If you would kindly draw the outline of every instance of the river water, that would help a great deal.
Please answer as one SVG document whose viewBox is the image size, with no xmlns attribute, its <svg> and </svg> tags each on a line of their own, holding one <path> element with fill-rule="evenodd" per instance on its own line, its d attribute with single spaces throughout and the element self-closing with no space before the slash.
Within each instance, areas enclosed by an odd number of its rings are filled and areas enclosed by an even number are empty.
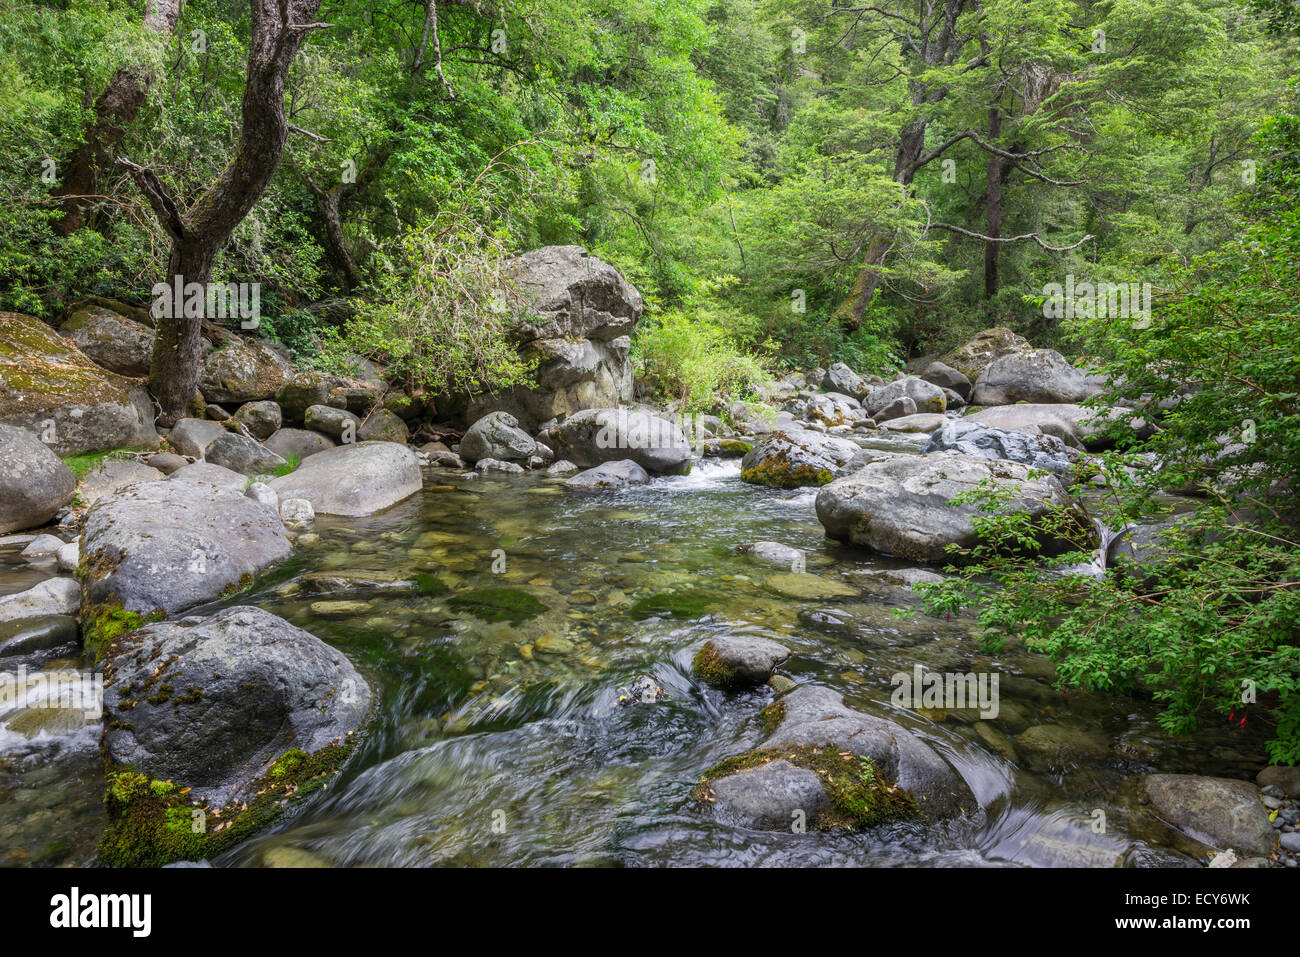
<svg viewBox="0 0 1300 957">
<path fill-rule="evenodd" d="M 930 618 L 897 574 L 903 565 L 826 541 L 814 512 L 815 490 L 781 491 L 745 485 L 735 462 L 704 461 L 690 474 L 620 490 L 577 492 L 541 476 L 465 478 L 430 470 L 424 492 L 378 516 L 357 520 L 323 519 L 291 559 L 224 604 L 254 604 L 280 615 L 347 653 L 376 688 L 376 715 L 347 769 L 293 819 L 225 854 L 215 865 L 565 865 L 1188 866 L 1206 854 L 1135 812 L 1131 794 L 1136 777 L 1150 770 L 1249 777 L 1266 761 L 1256 729 L 1210 728 L 1192 741 L 1172 739 L 1159 727 L 1151 701 L 1054 690 L 1051 663 L 1020 648 L 991 657 L 981 650 L 971 618 Z M 693 651 L 707 636 L 731 633 L 772 637 L 795 652 L 779 673 L 836 689 L 850 706 L 897 721 L 930 743 L 960 770 L 983 807 L 976 815 L 942 824 L 905 823 L 863 832 L 764 833 L 722 827 L 692 803 L 691 793 L 703 770 L 763 740 L 759 708 L 775 696 L 770 687 L 728 695 L 697 683 L 689 674 Z M 104 819 L 95 721 L 40 725 L 20 708 L 0 709 L 0 865 L 90 864 Z M 944 672 L 997 672 L 1000 714 L 985 722 L 973 711 L 910 710 L 891 704 L 891 676 L 919 665 Z M 772 540 L 805 550 L 806 573 L 767 566 L 735 551 L 736 544 Z M 319 594 L 321 575 L 376 581 L 418 580 L 422 593 Z M 0 670 L 84 668 L 83 661 L 45 656 L 0 659 Z M 0 593 L 30 586 L 33 573 L 0 554 Z M 515 620 L 463 601 L 486 588 L 489 600 L 507 599 Z M 1050 732 L 1018 737 L 1037 724 Z"/>
</svg>

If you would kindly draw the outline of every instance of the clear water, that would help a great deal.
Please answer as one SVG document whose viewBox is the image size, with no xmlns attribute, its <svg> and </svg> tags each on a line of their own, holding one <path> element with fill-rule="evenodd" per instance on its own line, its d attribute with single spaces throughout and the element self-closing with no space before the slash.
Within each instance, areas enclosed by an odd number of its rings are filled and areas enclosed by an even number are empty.
<svg viewBox="0 0 1300 957">
<path fill-rule="evenodd" d="M 690 474 L 617 491 L 573 493 L 559 481 L 528 476 L 463 480 L 455 474 L 430 472 L 425 492 L 371 519 L 318 521 L 319 538 L 234 601 L 270 609 L 348 653 L 377 690 L 377 714 L 347 770 L 295 818 L 226 854 L 217 865 L 865 865 L 898 866 L 1115 864 L 1185 866 L 1204 853 L 1133 813 L 1131 781 L 1150 770 L 1247 777 L 1264 763 L 1261 734 L 1224 726 L 1184 742 L 1165 735 L 1149 702 L 1053 690 L 1051 663 L 1022 651 L 989 658 L 973 638 L 973 621 L 894 613 L 918 605 L 910 590 L 874 574 L 900 565 L 825 541 L 813 509 L 814 490 L 776 491 L 741 484 L 736 463 L 705 462 Z M 759 708 L 775 696 L 769 687 L 731 696 L 697 684 L 690 675 L 691 653 L 705 637 L 726 632 L 772 637 L 795 651 L 782 673 L 836 688 L 851 706 L 896 720 L 930 742 L 961 771 L 985 810 L 955 822 L 890 826 L 863 833 L 761 833 L 720 826 L 693 805 L 690 794 L 703 770 L 763 739 Z M 0 862 L 20 865 L 90 862 L 103 816 L 93 732 L 6 737 L 0 717 Z M 975 713 L 902 711 L 890 704 L 890 675 L 919 663 L 942 671 L 995 670 L 1001 675 L 1001 715 L 982 727 Z M 488 623 L 448 606 L 451 593 L 483 587 L 511 587 L 533 594 L 548 610 L 522 624 Z M 303 576 L 318 573 L 391 580 L 433 573 L 453 590 L 448 595 L 309 595 Z M 1005 741 L 1026 725 L 1059 724 L 1088 744 L 1086 757 L 1064 763 L 1041 755 L 1006 752 Z M 706 613 L 694 620 L 639 618 L 632 605 L 650 595 L 683 591 L 699 592 Z M 808 574 L 800 578 L 735 553 L 734 545 L 774 540 L 805 550 Z M 627 683 L 646 675 L 667 693 L 650 703 L 619 703 Z M 848 584 L 854 594 L 826 599 L 794 594 Z M 364 601 L 362 606 L 321 606 L 337 600 Z"/>
</svg>

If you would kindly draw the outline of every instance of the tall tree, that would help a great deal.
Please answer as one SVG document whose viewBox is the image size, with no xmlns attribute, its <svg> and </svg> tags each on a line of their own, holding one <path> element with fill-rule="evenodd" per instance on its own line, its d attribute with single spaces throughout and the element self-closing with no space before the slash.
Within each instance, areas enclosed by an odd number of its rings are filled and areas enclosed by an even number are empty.
<svg viewBox="0 0 1300 957">
<path fill-rule="evenodd" d="M 291 128 L 285 110 L 285 85 L 291 64 L 308 31 L 330 25 L 313 21 L 322 0 L 250 0 L 252 21 L 242 108 L 242 129 L 233 156 L 220 175 L 185 209 L 154 171 L 122 157 L 118 161 L 128 169 L 171 241 L 167 278 L 169 282 L 208 284 L 217 254 L 265 190 L 282 158 Z M 203 316 L 176 315 L 184 310 L 174 309 L 171 315 L 160 317 L 151 366 L 150 385 L 161 407 L 163 425 L 175 422 L 198 392 Z"/>
</svg>

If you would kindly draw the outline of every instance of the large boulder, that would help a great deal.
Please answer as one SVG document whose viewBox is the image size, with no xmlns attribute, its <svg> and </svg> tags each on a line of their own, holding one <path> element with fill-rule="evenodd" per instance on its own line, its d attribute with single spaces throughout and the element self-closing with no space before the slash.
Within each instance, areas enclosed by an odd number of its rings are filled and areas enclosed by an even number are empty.
<svg viewBox="0 0 1300 957">
<path fill-rule="evenodd" d="M 944 563 L 955 559 L 946 551 L 949 544 L 969 548 L 978 542 L 974 519 L 982 514 L 977 504 L 950 505 L 951 500 L 987 481 L 997 490 L 1012 494 L 1005 507 L 1036 519 L 1059 507 L 1069 511 L 1080 536 L 1096 535 L 1081 507 L 1074 503 L 1063 484 L 1053 475 L 1029 478 L 1030 467 L 1018 463 L 988 460 L 948 450 L 922 456 L 891 456 L 869 464 L 853 474 L 831 483 L 817 494 L 816 512 L 829 537 L 910 561 Z M 1065 544 L 1045 535 L 1042 545 L 1048 553 L 1060 551 Z"/>
<path fill-rule="evenodd" d="M 258 571 L 290 554 L 291 546 L 280 518 L 237 490 L 202 482 L 177 479 L 186 470 L 179 470 L 174 478 L 130 486 L 97 502 L 86 514 L 82 548 L 85 603 L 93 619 L 103 609 L 121 608 L 144 616 L 159 612 L 169 615 L 217 598 L 248 581 Z"/>
<path fill-rule="evenodd" d="M 269 483 L 281 501 L 304 499 L 310 502 L 316 514 L 356 517 L 380 511 L 420 491 L 423 485 L 419 456 L 407 446 L 386 442 L 362 442 L 337 447 L 315 454 L 304 460 L 296 470 Z"/>
<path fill-rule="evenodd" d="M 153 467 L 134 460 L 107 459 L 83 476 L 77 487 L 77 496 L 80 503 L 89 506 L 132 485 L 162 480 L 166 477 L 163 472 Z"/>
<path fill-rule="evenodd" d="M 707 776 L 697 794 L 711 799 L 715 813 L 725 821 L 759 829 L 788 829 L 801 815 L 809 828 L 843 825 L 867 826 L 920 814 L 935 821 L 978 810 L 978 803 L 965 781 L 934 749 L 897 723 L 849 709 L 839 694 L 826 687 L 805 685 L 788 692 L 764 713 L 779 720 L 773 732 L 755 751 L 724 763 Z M 795 774 L 796 768 L 812 774 Z"/>
<path fill-rule="evenodd" d="M 202 458 L 207 447 L 212 441 L 227 432 L 221 423 L 198 418 L 183 418 L 177 421 L 167 436 L 167 441 L 179 454 L 196 458 Z"/>
<path fill-rule="evenodd" d="M 973 385 L 970 379 L 958 370 L 939 361 L 935 361 L 928 364 L 920 374 L 922 379 L 943 389 L 948 389 L 954 392 L 964 401 L 969 401 L 973 389 Z"/>
<path fill-rule="evenodd" d="M 283 421 L 301 422 L 307 409 L 314 405 L 329 405 L 330 392 L 340 384 L 338 377 L 315 371 L 300 371 L 292 374 L 275 393 L 275 401 L 281 407 Z"/>
<path fill-rule="evenodd" d="M 1071 475 L 1078 453 L 1058 437 L 1041 432 L 1020 431 L 1010 432 L 985 426 L 979 423 L 965 420 L 950 420 L 931 434 L 930 440 L 922 450 L 923 454 L 944 451 L 955 451 L 972 457 L 1018 462 L 1034 469 L 1045 470 L 1064 478 Z"/>
<path fill-rule="evenodd" d="M 1152 809 L 1160 819 L 1198 841 L 1220 850 L 1231 848 L 1241 856 L 1248 854 L 1266 856 L 1273 850 L 1276 834 L 1254 782 L 1192 775 L 1153 774 L 1143 778 L 1143 789 Z"/>
<path fill-rule="evenodd" d="M 741 464 L 741 478 L 746 482 L 780 488 L 826 485 L 838 476 L 846 474 L 866 461 L 870 454 L 849 440 L 804 429 L 790 428 L 764 435 L 743 458 Z"/>
<path fill-rule="evenodd" d="M 314 405 L 307 409 L 304 417 L 307 428 L 348 444 L 356 441 L 361 422 L 357 415 L 344 409 L 326 405 Z"/>
<path fill-rule="evenodd" d="M 24 429 L 0 425 L 0 535 L 27 528 L 39 527 L 52 519 L 58 510 L 71 501 L 77 482 L 70 469 L 34 435 Z"/>
<path fill-rule="evenodd" d="M 1019 403 L 1014 405 L 986 407 L 965 415 L 962 420 L 975 422 L 1009 431 L 1038 431 L 1057 436 L 1073 448 L 1104 449 L 1114 442 L 1105 434 L 1116 421 L 1124 424 L 1121 432 L 1130 430 L 1137 439 L 1144 439 L 1153 434 L 1156 425 L 1130 409 L 1108 407 L 1092 408 L 1073 403 Z"/>
<path fill-rule="evenodd" d="M 155 446 L 158 440 L 153 402 L 142 383 L 102 369 L 85 356 L 71 339 L 64 338 L 38 319 L 20 314 L 0 312 L 0 424 L 28 429 L 60 456 L 72 456 L 118 448 Z"/>
<path fill-rule="evenodd" d="M 568 487 L 581 488 L 602 489 L 620 487 L 632 484 L 641 484 L 649 481 L 649 474 L 635 462 L 630 460 L 617 460 L 599 465 L 579 472 L 571 476 L 565 483 Z"/>
<path fill-rule="evenodd" d="M 207 446 L 204 455 L 205 461 L 248 476 L 268 474 L 285 465 L 286 460 L 249 437 L 236 433 L 224 432 Z"/>
<path fill-rule="evenodd" d="M 261 400 L 246 403 L 239 408 L 231 418 L 236 422 L 244 426 L 255 439 L 266 440 L 280 428 L 282 421 L 282 411 L 276 402 L 269 400 Z"/>
<path fill-rule="evenodd" d="M 750 635 L 729 635 L 706 639 L 693 660 L 693 672 L 700 679 L 714 686 L 724 688 L 737 688 L 761 684 L 769 680 L 775 667 L 790 657 L 790 649 L 773 640 Z"/>
<path fill-rule="evenodd" d="M 537 451 L 537 442 L 519 427 L 515 417 L 505 412 L 494 412 L 476 421 L 467 431 L 461 440 L 459 453 L 466 461 L 473 462 L 488 458 L 504 461 L 526 461 Z"/>
<path fill-rule="evenodd" d="M 876 389 L 869 393 L 864 402 L 864 408 L 867 414 L 878 423 L 886 420 L 892 416 L 885 411 L 895 406 L 898 400 L 904 398 L 911 399 L 915 407 L 911 412 L 900 411 L 898 415 L 920 413 L 943 413 L 946 409 L 946 399 L 941 388 L 916 376 L 908 376 Z"/>
<path fill-rule="evenodd" d="M 549 432 L 549 442 L 558 457 L 565 458 L 583 468 L 589 468 L 606 462 L 630 459 L 652 474 L 684 474 L 690 470 L 691 448 L 680 427 L 669 421 L 639 410 L 619 408 L 585 410 L 577 413 Z"/>
<path fill-rule="evenodd" d="M 630 337 L 643 312 L 642 295 L 611 266 L 577 246 L 553 246 L 535 250 L 506 262 L 505 271 L 514 284 L 527 316 L 511 331 L 524 357 L 535 365 L 536 387 L 518 387 L 495 393 L 468 397 L 465 420 L 472 422 L 493 411 L 508 411 L 528 431 L 536 430 L 543 422 L 587 409 L 616 407 L 632 401 L 633 379 L 629 359 Z"/>
<path fill-rule="evenodd" d="M 104 713 L 123 718 L 106 722 L 101 746 L 108 774 L 109 829 L 100 848 L 106 864 L 165 863 L 177 857 L 206 857 L 270 822 L 298 791 L 308 794 L 339 769 L 368 715 L 372 696 L 367 684 L 343 654 L 275 615 L 252 606 L 235 606 L 208 617 L 148 625 L 117 638 L 110 646 L 105 667 Z M 207 827 L 190 828 L 196 809 L 201 808 Z M 183 840 L 167 833 L 179 815 Z"/>
<path fill-rule="evenodd" d="M 263 340 L 235 340 L 212 352 L 204 359 L 201 367 L 200 388 L 205 398 L 210 402 L 242 403 L 249 401 L 273 398 L 290 377 L 292 370 L 281 354 Z"/>
<path fill-rule="evenodd" d="M 149 373 L 155 334 L 151 328 L 99 304 L 88 302 L 75 307 L 60 327 L 60 334 L 72 340 L 88 358 L 104 369 L 128 377 L 146 377 Z"/>
<path fill-rule="evenodd" d="M 336 446 L 335 442 L 328 437 L 314 431 L 292 428 L 281 428 L 263 443 L 266 448 L 287 460 L 292 456 L 300 460 Z"/>
<path fill-rule="evenodd" d="M 1076 403 L 1101 391 L 1099 383 L 1088 378 L 1083 371 L 1074 367 L 1060 353 L 1050 349 L 1025 349 L 996 358 L 985 368 L 976 381 L 971 400 L 973 404 L 983 406 L 1007 405 L 1019 402 L 1038 403 Z"/>
<path fill-rule="evenodd" d="M 841 362 L 832 364 L 827 370 L 820 384 L 821 388 L 827 392 L 843 394 L 859 399 L 868 393 L 872 387 L 867 380 L 852 370 L 847 364 Z"/>
<path fill-rule="evenodd" d="M 409 430 L 404 420 L 398 415 L 386 409 L 375 409 L 364 419 L 357 431 L 357 441 L 381 441 L 405 444 L 409 437 Z"/>
<path fill-rule="evenodd" d="M 991 362 L 1007 354 L 1032 348 L 1027 340 L 1008 329 L 999 327 L 983 330 L 966 343 L 943 355 L 937 360 L 961 373 L 973 383 Z"/>
</svg>

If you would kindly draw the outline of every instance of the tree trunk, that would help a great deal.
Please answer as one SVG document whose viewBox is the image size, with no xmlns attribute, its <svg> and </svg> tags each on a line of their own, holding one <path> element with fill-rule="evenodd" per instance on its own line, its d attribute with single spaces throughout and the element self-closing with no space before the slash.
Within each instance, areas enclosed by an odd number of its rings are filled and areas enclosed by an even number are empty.
<svg viewBox="0 0 1300 957">
<path fill-rule="evenodd" d="M 130 171 L 172 241 L 167 283 L 208 285 L 217 254 L 266 189 L 282 157 L 289 133 L 283 94 L 289 69 L 307 31 L 328 25 L 312 22 L 322 0 L 251 0 L 252 26 L 242 107 L 242 130 L 232 160 L 186 212 L 153 172 L 124 159 L 120 160 Z M 180 418 L 198 390 L 200 343 L 206 316 L 185 316 L 182 310 L 173 309 L 171 315 L 160 317 L 151 367 L 150 386 L 162 409 L 160 420 L 165 426 Z"/>
<path fill-rule="evenodd" d="M 99 192 L 101 175 L 112 165 L 117 150 L 144 103 L 153 80 L 153 75 L 141 66 L 119 68 L 94 104 L 94 120 L 86 131 L 84 140 L 65 165 L 62 180 L 52 195 L 65 198 L 61 205 L 65 215 L 53 226 L 56 233 L 65 237 L 83 226 Z M 180 15 L 181 0 L 148 0 L 144 18 L 144 28 L 165 37 L 173 32 Z"/>
<path fill-rule="evenodd" d="M 985 297 L 991 299 L 997 294 L 999 283 L 999 252 L 1001 243 L 990 240 L 1001 237 L 1002 221 L 1002 159 L 991 152 L 987 158 L 986 219 L 986 235 L 991 238 L 985 245 L 984 267 L 985 281 Z M 988 141 L 995 144 L 1000 134 L 1002 117 L 1000 107 L 995 105 L 989 109 L 988 119 L 989 123 Z"/>
</svg>

